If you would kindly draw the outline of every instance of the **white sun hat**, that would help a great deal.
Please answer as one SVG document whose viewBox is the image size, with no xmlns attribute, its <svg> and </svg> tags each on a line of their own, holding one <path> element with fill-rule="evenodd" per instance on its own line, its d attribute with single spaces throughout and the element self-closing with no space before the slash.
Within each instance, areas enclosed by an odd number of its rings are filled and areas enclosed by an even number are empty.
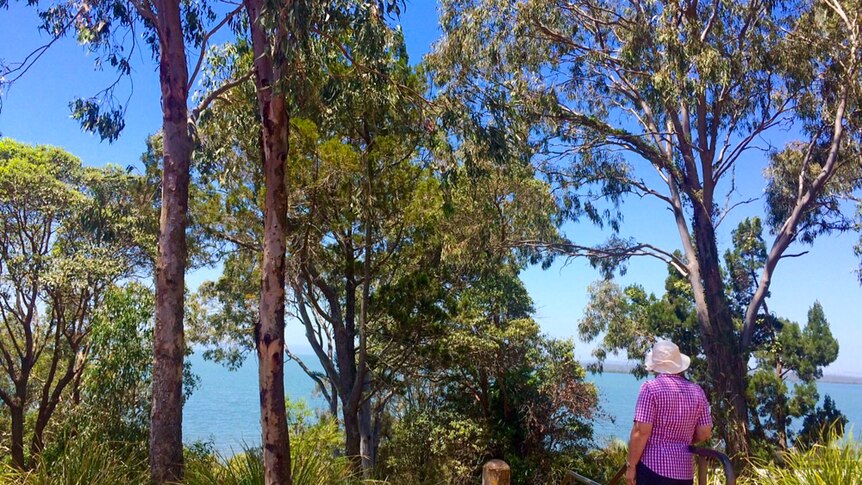
<svg viewBox="0 0 862 485">
<path fill-rule="evenodd" d="M 658 341 L 646 355 L 645 362 L 646 369 L 661 374 L 676 374 L 685 371 L 690 365 L 690 357 L 680 352 L 678 346 L 672 342 L 668 341 Z"/>
</svg>

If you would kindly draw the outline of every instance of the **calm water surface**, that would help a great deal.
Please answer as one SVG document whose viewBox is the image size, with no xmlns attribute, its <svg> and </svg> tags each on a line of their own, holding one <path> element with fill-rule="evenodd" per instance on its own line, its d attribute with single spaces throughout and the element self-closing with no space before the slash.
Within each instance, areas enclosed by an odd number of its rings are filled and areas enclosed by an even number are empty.
<svg viewBox="0 0 862 485">
<path fill-rule="evenodd" d="M 185 405 L 183 422 L 184 440 L 188 443 L 199 440 L 211 442 L 218 451 L 224 454 L 231 454 L 241 449 L 243 444 L 252 445 L 259 443 L 260 433 L 257 366 L 253 355 L 239 371 L 230 371 L 218 364 L 204 360 L 197 354 L 191 357 L 193 370 L 201 379 L 200 386 Z M 606 373 L 599 375 L 588 375 L 587 379 L 598 386 L 603 414 L 594 423 L 595 436 L 600 444 L 615 438 L 627 440 L 634 413 L 634 405 L 641 383 L 630 374 L 616 373 Z M 849 419 L 858 436 L 862 431 L 862 385 L 829 383 L 819 383 L 818 388 L 822 397 L 828 393 L 835 401 L 837 406 Z M 314 390 L 314 384 L 296 363 L 291 362 L 286 365 L 286 393 L 291 400 L 304 400 L 313 406 L 324 407 L 324 401 Z M 306 362 L 312 369 L 319 370 L 319 363 L 313 358 L 307 358 Z"/>
</svg>

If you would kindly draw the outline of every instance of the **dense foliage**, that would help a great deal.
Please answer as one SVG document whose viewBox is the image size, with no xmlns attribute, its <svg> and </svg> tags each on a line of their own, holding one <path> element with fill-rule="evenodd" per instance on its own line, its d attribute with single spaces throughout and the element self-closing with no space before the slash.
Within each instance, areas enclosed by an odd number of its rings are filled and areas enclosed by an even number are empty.
<svg viewBox="0 0 862 485">
<path fill-rule="evenodd" d="M 819 397 L 815 383 L 824 369 L 838 357 L 838 341 L 832 336 L 822 305 L 815 301 L 809 310 L 807 324 L 801 327 L 798 323 L 769 314 L 763 316 L 764 321 L 755 341 L 757 346 L 753 354 L 754 369 L 748 375 L 748 401 L 751 407 L 751 429 L 756 441 L 755 451 L 768 454 L 774 446 L 783 450 L 793 443 L 793 419 L 807 422 L 800 436 L 816 436 L 824 425 L 845 419 L 828 396 L 823 408 L 816 409 Z M 590 286 L 590 300 L 579 326 L 580 335 L 587 340 L 600 340 L 593 354 L 598 359 L 594 369 L 600 370 L 608 354 L 622 353 L 641 362 L 652 342 L 658 339 L 668 339 L 678 343 L 682 351 L 694 357 L 689 374 L 697 383 L 706 381 L 706 357 L 697 328 L 694 304 L 688 282 L 679 276 L 673 267 L 669 267 L 663 297 L 648 293 L 638 284 L 622 288 L 610 280 L 601 280 Z M 752 276 L 765 257 L 760 219 L 745 219 L 733 232 L 734 248 L 726 252 L 723 270 L 730 299 L 734 304 L 736 322 L 741 322 L 747 302 L 753 292 L 755 281 Z M 644 377 L 647 373 L 641 364 L 634 367 L 633 374 Z"/>
<path fill-rule="evenodd" d="M 859 3 L 852 1 L 779 2 L 710 2 L 569 0 L 448 0 L 440 3 L 444 35 L 428 58 L 436 102 L 448 109 L 444 122 L 453 140 L 504 163 L 530 164 L 551 185 L 561 219 L 591 222 L 604 230 L 605 241 L 582 240 L 576 231 L 558 238 L 529 238 L 513 242 L 555 254 L 586 258 L 606 276 L 624 270 L 631 257 L 651 257 L 666 262 L 687 281 L 692 298 L 719 432 L 732 455 L 745 456 L 750 450 L 746 366 L 755 347 L 775 269 L 792 244 L 809 244 L 821 235 L 853 229 L 855 215 L 847 201 L 857 201 L 860 187 L 858 117 L 851 113 L 861 104 Z M 754 284 L 740 323 L 736 318 L 722 274 L 720 225 L 731 211 L 747 204 L 736 192 L 735 173 L 751 169 L 748 156 L 784 124 L 794 124 L 796 140 L 773 153 L 765 182 L 767 223 L 775 238 L 764 250 L 763 264 L 752 273 Z M 630 203 L 665 218 L 678 243 L 659 245 L 629 228 L 623 216 Z"/>
<path fill-rule="evenodd" d="M 769 297 L 776 268 L 792 248 L 862 227 L 860 149 L 862 126 L 862 4 L 857 0 L 765 1 L 441 0 L 442 36 L 422 63 L 410 59 L 397 19 L 406 2 L 395 0 L 247 0 L 231 7 L 211 2 L 98 0 L 82 6 L 65 1 L 32 4 L 52 41 L 73 33 L 101 63 L 129 76 L 137 42 L 143 40 L 159 63 L 163 127 L 147 141 L 142 177 L 114 166 L 91 168 L 63 150 L 0 138 L 0 479 L 25 483 L 89 483 L 350 484 L 381 479 L 396 484 L 475 483 L 485 460 L 500 457 L 512 465 L 515 483 L 553 483 L 573 467 L 606 479 L 626 452 L 618 443 L 597 451 L 591 425 L 599 410 L 597 393 L 575 356 L 574 341 L 543 335 L 520 273 L 533 263 L 547 268 L 557 257 L 584 257 L 600 273 L 577 331 L 595 345 L 593 371 L 600 371 L 608 356 L 624 352 L 644 377 L 643 356 L 657 338 L 671 339 L 693 358 L 689 376 L 710 391 L 720 444 L 742 466 L 757 456 L 750 480 L 842 482 L 857 480 L 858 445 L 841 439 L 847 420 L 828 395 L 820 408 L 816 382 L 840 350 L 816 295 L 803 325 L 772 312 Z M 237 367 L 252 352 L 258 358 L 262 442 L 228 458 L 202 442 L 182 449 L 182 403 L 196 383 L 184 361 L 186 334 L 203 356 Z M 72 102 L 73 117 L 87 130 L 116 141 L 125 124 L 114 83 L 95 97 Z M 765 150 L 761 218 L 754 211 L 731 231 L 721 225 L 749 202 L 737 195 L 736 173 L 750 174 L 749 153 Z M 284 401 L 284 359 L 297 360 L 328 405 L 315 413 Z M 668 264 L 664 292 L 657 296 L 636 283 L 622 288 L 614 280 L 634 257 L 652 257 Z M 633 205 L 669 217 L 677 243 L 662 247 L 642 238 L 623 217 Z M 303 327 L 315 366 L 285 348 L 285 322 Z M 20 79 L 41 54 L 17 64 L 0 63 L 0 88 Z M 186 289 L 185 270 L 196 266 L 219 270 L 211 281 Z M 581 222 L 596 225 L 604 241 L 590 240 L 575 230 Z M 772 137 L 785 126 L 793 127 L 778 148 Z M 225 25 L 228 42 L 209 45 Z M 185 59 L 190 48 L 201 49 L 197 62 Z"/>
<path fill-rule="evenodd" d="M 502 268 L 464 291 L 451 311 L 446 330 L 423 348 L 416 348 L 423 363 L 405 383 L 404 395 L 394 406 L 396 420 L 383 451 L 384 475 L 399 483 L 471 483 L 478 468 L 489 458 L 502 458 L 513 466 L 518 483 L 546 483 L 557 479 L 592 444 L 591 419 L 597 407 L 597 395 L 592 385 L 583 382 L 585 371 L 575 360 L 572 342 L 552 339 L 542 335 L 532 316 L 531 300 L 510 266 Z"/>
</svg>

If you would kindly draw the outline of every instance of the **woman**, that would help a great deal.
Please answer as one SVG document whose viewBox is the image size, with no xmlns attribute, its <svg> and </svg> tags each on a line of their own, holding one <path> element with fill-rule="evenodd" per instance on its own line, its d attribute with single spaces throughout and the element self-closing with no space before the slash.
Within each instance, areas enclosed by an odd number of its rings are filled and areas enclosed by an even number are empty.
<svg viewBox="0 0 862 485">
<path fill-rule="evenodd" d="M 681 374 L 690 366 L 690 357 L 680 353 L 678 346 L 669 341 L 658 341 L 646 355 L 645 364 L 647 369 L 657 374 L 656 378 L 643 383 L 637 401 L 634 421 L 629 444 L 626 475 L 627 485 L 692 485 L 694 473 L 692 456 L 688 451 L 688 445 L 709 439 L 712 433 L 710 407 L 703 390 L 697 385 L 685 379 Z"/>
</svg>

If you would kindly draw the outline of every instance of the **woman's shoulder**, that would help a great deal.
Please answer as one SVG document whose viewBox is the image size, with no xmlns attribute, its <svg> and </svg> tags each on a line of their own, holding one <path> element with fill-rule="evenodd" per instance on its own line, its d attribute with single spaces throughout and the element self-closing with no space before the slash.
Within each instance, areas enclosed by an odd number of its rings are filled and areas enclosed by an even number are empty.
<svg viewBox="0 0 862 485">
<path fill-rule="evenodd" d="M 682 374 L 662 374 L 653 379 L 646 381 L 645 384 L 650 383 L 651 386 L 662 386 L 661 380 L 665 379 L 669 382 L 673 382 L 675 387 L 681 385 L 689 387 L 705 394 L 704 390 L 698 383 L 693 381 Z"/>
<path fill-rule="evenodd" d="M 687 385 L 691 387 L 694 392 L 695 392 L 704 398 L 706 398 L 706 394 L 705 391 L 702 386 L 697 383 L 690 380 L 686 379 Z"/>
</svg>

